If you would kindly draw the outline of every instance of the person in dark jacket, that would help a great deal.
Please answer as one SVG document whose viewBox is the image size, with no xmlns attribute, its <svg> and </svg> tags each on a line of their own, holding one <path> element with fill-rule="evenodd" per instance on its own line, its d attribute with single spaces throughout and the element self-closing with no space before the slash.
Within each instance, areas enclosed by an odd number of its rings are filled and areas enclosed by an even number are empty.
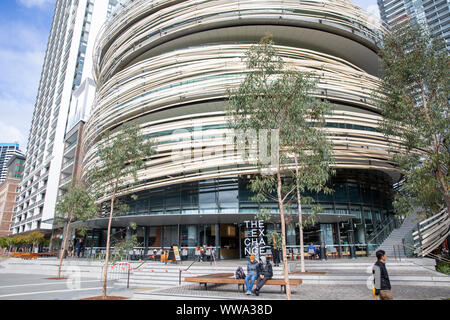
<svg viewBox="0 0 450 320">
<path fill-rule="evenodd" d="M 266 282 L 266 281 L 271 279 L 273 276 L 273 271 L 271 263 L 267 260 L 265 256 L 261 256 L 259 260 L 259 263 L 257 267 L 258 280 L 257 281 L 256 287 L 254 290 L 255 295 L 259 297 L 259 292 Z"/>
<path fill-rule="evenodd" d="M 273 238 L 273 243 L 271 248 L 272 254 L 274 265 L 275 267 L 279 266 L 280 262 L 280 253 L 278 247 L 277 249 L 275 238 Z"/>
<path fill-rule="evenodd" d="M 77 258 L 78 257 L 79 259 L 81 250 L 82 246 L 82 241 L 80 240 L 79 239 L 75 246 Z"/>
<path fill-rule="evenodd" d="M 376 253 L 377 261 L 372 268 L 372 272 L 374 276 L 375 295 L 380 296 L 380 300 L 394 300 L 391 292 L 391 287 L 388 273 L 385 265 L 386 257 L 385 251 L 379 249 Z"/>
<path fill-rule="evenodd" d="M 258 275 L 257 271 L 258 263 L 255 258 L 256 257 L 252 254 L 251 253 L 247 267 L 247 276 L 245 277 L 246 293 L 247 295 L 251 295 L 252 289 L 256 280 L 257 280 Z"/>
</svg>

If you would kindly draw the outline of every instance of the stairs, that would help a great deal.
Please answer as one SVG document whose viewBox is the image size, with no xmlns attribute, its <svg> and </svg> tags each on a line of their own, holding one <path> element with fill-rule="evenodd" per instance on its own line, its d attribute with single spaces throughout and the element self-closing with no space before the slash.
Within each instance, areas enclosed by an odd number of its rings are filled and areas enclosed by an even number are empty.
<svg viewBox="0 0 450 320">
<path fill-rule="evenodd" d="M 167 265 L 156 262 L 157 263 L 150 263 L 145 264 L 142 268 L 132 271 L 134 272 L 130 275 L 129 288 L 149 288 L 153 289 L 168 288 L 179 286 L 180 278 L 180 269 L 185 270 L 189 265 Z M 214 273 L 235 273 L 237 266 L 215 266 L 208 263 L 203 265 L 194 265 L 189 271 L 181 273 L 181 285 L 187 285 L 183 280 L 187 277 L 191 277 Z M 283 277 L 283 271 L 281 267 L 274 267 L 273 269 L 274 277 Z M 114 284 L 118 286 L 127 286 L 128 279 L 123 277 Z M 243 262 L 239 265 L 243 266 L 245 271 L 246 262 Z"/>
<path fill-rule="evenodd" d="M 399 229 L 394 229 L 391 233 L 378 248 L 373 251 L 372 256 L 375 256 L 376 251 L 381 250 L 385 251 L 388 257 L 393 258 L 394 256 L 394 246 L 403 245 L 403 239 L 416 227 L 418 215 L 414 211 L 414 213 L 406 217 Z M 406 257 L 402 246 L 399 253 L 396 247 L 395 256 Z"/>
</svg>

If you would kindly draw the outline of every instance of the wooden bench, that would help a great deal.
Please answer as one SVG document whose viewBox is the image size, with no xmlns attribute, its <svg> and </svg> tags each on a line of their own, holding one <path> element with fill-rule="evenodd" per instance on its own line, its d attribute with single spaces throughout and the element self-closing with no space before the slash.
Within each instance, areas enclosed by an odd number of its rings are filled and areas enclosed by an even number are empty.
<svg viewBox="0 0 450 320">
<path fill-rule="evenodd" d="M 227 274 L 226 273 L 222 274 L 211 274 L 193 277 L 189 277 L 184 279 L 185 282 L 194 282 L 199 283 L 200 286 L 204 285 L 206 291 L 208 283 L 219 284 L 238 284 L 238 291 L 240 291 L 240 286 L 242 286 L 242 291 L 245 292 L 245 279 L 240 279 L 230 278 L 235 275 L 232 273 Z M 280 285 L 281 293 L 286 292 L 286 284 L 284 279 L 276 279 L 272 278 L 265 283 L 265 285 Z M 289 279 L 289 284 L 293 286 L 297 286 L 302 283 L 302 279 Z"/>
</svg>

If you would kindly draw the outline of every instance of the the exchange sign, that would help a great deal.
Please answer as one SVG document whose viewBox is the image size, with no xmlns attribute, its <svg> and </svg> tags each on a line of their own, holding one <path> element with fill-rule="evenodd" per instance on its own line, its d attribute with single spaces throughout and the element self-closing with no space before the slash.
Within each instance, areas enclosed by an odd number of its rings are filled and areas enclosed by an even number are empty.
<svg viewBox="0 0 450 320">
<path fill-rule="evenodd" d="M 263 220 L 259 220 L 255 221 L 244 221 L 245 225 L 245 236 L 244 243 L 245 249 L 244 247 L 245 256 L 250 256 L 248 255 L 254 254 L 258 258 L 266 253 L 266 244 L 264 240 L 264 233 L 265 229 Z"/>
</svg>

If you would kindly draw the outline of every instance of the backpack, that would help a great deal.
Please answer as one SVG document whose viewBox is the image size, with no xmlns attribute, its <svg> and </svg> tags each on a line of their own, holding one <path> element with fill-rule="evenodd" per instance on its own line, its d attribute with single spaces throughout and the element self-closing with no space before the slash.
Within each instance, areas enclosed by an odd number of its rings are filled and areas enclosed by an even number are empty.
<svg viewBox="0 0 450 320">
<path fill-rule="evenodd" d="M 235 274 L 235 278 L 238 279 L 245 279 L 246 276 L 242 267 L 240 266 L 239 266 L 236 271 Z"/>
</svg>

